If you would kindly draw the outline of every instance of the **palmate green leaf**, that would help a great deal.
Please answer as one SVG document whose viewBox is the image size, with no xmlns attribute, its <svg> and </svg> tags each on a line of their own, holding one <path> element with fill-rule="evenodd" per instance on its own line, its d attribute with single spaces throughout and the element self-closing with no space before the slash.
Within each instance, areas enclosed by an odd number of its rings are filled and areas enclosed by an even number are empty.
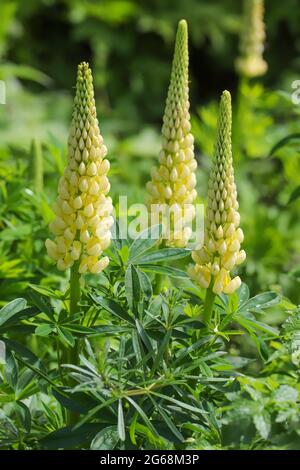
<svg viewBox="0 0 300 470">
<path fill-rule="evenodd" d="M 14 408 L 16 413 L 18 417 L 18 421 L 23 428 L 27 433 L 29 433 L 31 428 L 31 414 L 29 409 L 24 403 L 20 401 L 16 401 L 14 404 Z"/>
<path fill-rule="evenodd" d="M 237 289 L 238 301 L 239 306 L 249 300 L 250 294 L 249 289 L 247 285 L 248 284 L 242 283 L 238 290 Z"/>
<path fill-rule="evenodd" d="M 38 336 L 40 336 L 44 337 L 48 336 L 55 330 L 55 326 L 52 324 L 48 323 L 45 323 L 38 325 L 35 330 L 35 334 Z"/>
<path fill-rule="evenodd" d="M 17 303 L 17 307 L 16 305 L 9 305 L 16 301 L 12 301 L 0 311 L 0 331 L 4 331 L 11 328 L 17 324 L 19 324 L 20 320 L 32 318 L 41 312 L 35 307 L 27 307 L 20 309 L 22 302 Z M 24 299 L 15 299 L 19 301 Z M 2 316 L 1 314 L 2 311 Z"/>
<path fill-rule="evenodd" d="M 139 321 L 140 320 L 136 319 L 136 328 L 139 335 L 143 343 L 150 352 L 154 351 L 153 350 L 152 344 L 150 339 L 142 325 Z"/>
<path fill-rule="evenodd" d="M 68 296 L 68 292 L 67 292 L 64 294 L 62 293 L 58 290 L 54 290 L 50 288 L 43 286 L 33 284 L 29 284 L 30 287 L 35 291 L 47 297 L 48 297 L 61 300 L 65 300 Z"/>
<path fill-rule="evenodd" d="M 124 417 L 122 403 L 122 399 L 119 399 L 118 406 L 118 434 L 121 441 L 125 441 L 125 430 Z"/>
<path fill-rule="evenodd" d="M 80 427 L 80 429 L 75 429 L 70 426 L 65 427 L 51 433 L 44 437 L 39 440 L 39 443 L 42 449 L 47 449 L 51 450 L 60 449 L 70 449 L 87 444 L 91 441 L 99 430 L 99 428 L 101 425 L 93 423 L 89 423 L 85 425 Z"/>
<path fill-rule="evenodd" d="M 185 439 L 168 415 L 160 405 L 150 396 L 152 402 L 154 406 L 155 407 L 165 423 L 172 433 L 180 442 L 184 442 Z"/>
<path fill-rule="evenodd" d="M 83 418 L 78 421 L 74 427 L 74 429 L 80 428 L 83 425 L 87 422 L 104 408 L 107 408 L 114 404 L 117 400 L 118 402 L 118 397 L 113 397 L 105 401 L 104 399 L 99 405 L 98 405 L 93 408 L 87 412 Z"/>
<path fill-rule="evenodd" d="M 271 418 L 269 414 L 266 410 L 262 409 L 259 412 L 253 415 L 253 421 L 257 430 L 262 438 L 262 439 L 267 440 L 268 437 L 271 430 Z"/>
<path fill-rule="evenodd" d="M 119 435 L 118 431 L 117 426 L 108 426 L 110 427 L 106 427 L 99 432 L 97 434 L 92 441 L 90 449 L 93 450 L 111 450 L 115 449 L 119 441 Z"/>
<path fill-rule="evenodd" d="M 13 340 L 8 339 L 3 337 L 0 337 L 1 341 L 5 343 L 7 350 L 12 351 L 16 353 L 22 358 L 26 360 L 31 364 L 36 365 L 36 364 L 40 364 L 40 361 L 38 357 L 23 345 Z"/>
<path fill-rule="evenodd" d="M 136 268 L 137 273 L 138 273 L 140 284 L 140 285 L 144 298 L 148 300 L 149 298 L 150 300 L 153 294 L 152 284 L 148 276 L 142 271 L 138 268 Z"/>
<path fill-rule="evenodd" d="M 52 392 L 54 396 L 61 404 L 65 408 L 69 410 L 73 411 L 77 413 L 85 413 L 96 406 L 97 404 L 96 400 L 92 398 L 87 394 L 83 392 L 68 393 L 68 391 L 62 388 L 62 393 L 58 390 L 53 390 Z"/>
<path fill-rule="evenodd" d="M 191 254 L 191 250 L 183 248 L 163 248 L 156 251 L 147 254 L 143 254 L 135 259 L 135 264 L 139 265 L 143 265 L 148 264 L 159 262 L 175 260 L 183 258 Z"/>
<path fill-rule="evenodd" d="M 151 394 L 158 397 L 177 405 L 181 408 L 195 413 L 197 414 L 206 415 L 207 411 L 200 409 L 174 398 L 155 391 L 151 391 Z"/>
<path fill-rule="evenodd" d="M 52 392 L 55 397 L 61 404 L 65 408 L 74 412 L 79 413 L 84 415 L 94 408 L 98 405 L 98 401 L 95 397 L 91 396 L 84 392 L 69 392 L 63 388 L 61 388 L 52 390 Z M 114 424 L 116 420 L 116 416 L 109 407 L 100 410 L 99 415 L 96 414 L 97 418 L 99 418 L 102 423 L 110 424 Z"/>
<path fill-rule="evenodd" d="M 14 390 L 17 384 L 19 373 L 19 369 L 18 364 L 15 358 L 14 354 L 9 354 L 6 359 L 5 370 L 5 375 L 7 382 L 11 387 Z"/>
<path fill-rule="evenodd" d="M 260 311 L 268 308 L 277 304 L 281 301 L 281 296 L 277 293 L 272 291 L 268 291 L 261 294 L 259 294 L 252 298 L 240 304 L 238 311 L 239 312 L 251 311 L 260 312 Z"/>
<path fill-rule="evenodd" d="M 38 376 L 43 379 L 54 387 L 55 389 L 58 388 L 55 382 L 48 376 L 46 372 L 43 371 L 40 367 L 40 363 L 34 365 L 27 360 L 22 358 L 17 355 L 16 354 L 16 358 L 18 362 L 27 367 L 31 370 Z"/>
<path fill-rule="evenodd" d="M 279 335 L 278 330 L 266 324 L 253 319 L 246 318 L 245 316 L 237 315 L 233 317 L 235 321 L 236 321 L 242 326 L 250 332 L 254 332 L 257 330 L 270 334 L 273 336 L 277 336 Z"/>
<path fill-rule="evenodd" d="M 132 264 L 137 264 L 136 261 L 143 254 L 147 251 L 151 250 L 158 242 L 161 237 L 162 233 L 162 226 L 160 223 L 159 225 L 155 225 L 141 232 L 137 238 L 133 242 L 130 247 L 129 251 L 129 255 L 128 262 Z"/>
<path fill-rule="evenodd" d="M 0 311 L 0 326 L 2 326 L 3 325 L 15 315 L 21 311 L 24 310 L 27 304 L 26 300 L 22 298 L 19 298 L 12 301 L 3 307 Z"/>
<path fill-rule="evenodd" d="M 57 332 L 59 337 L 63 344 L 67 346 L 74 347 L 75 343 L 75 339 L 71 332 L 67 329 L 62 326 L 57 326 L 56 329 Z"/>
<path fill-rule="evenodd" d="M 145 360 L 145 356 L 143 353 L 140 343 L 139 337 L 135 329 L 132 332 L 132 344 L 134 352 L 136 356 L 137 361 L 139 365 L 146 364 Z"/>
<path fill-rule="evenodd" d="M 40 387 L 36 380 L 35 373 L 29 369 L 24 369 L 20 375 L 15 389 L 15 395 L 14 400 L 25 400 L 33 396 L 40 391 Z"/>
<path fill-rule="evenodd" d="M 132 326 L 135 326 L 134 319 L 130 317 L 126 311 L 116 302 L 112 299 L 110 299 L 104 298 L 100 296 L 96 296 L 95 294 L 91 294 L 91 298 L 93 299 L 96 304 L 100 305 L 103 309 L 107 311 L 113 315 L 116 316 L 122 320 L 126 321 L 128 323 Z"/>
<path fill-rule="evenodd" d="M 157 368 L 160 364 L 164 354 L 168 346 L 171 336 L 172 333 L 170 329 L 169 331 L 167 331 L 160 345 L 159 346 L 153 365 L 151 369 L 152 375 L 154 374 Z"/>
<path fill-rule="evenodd" d="M 76 336 L 89 335 L 99 334 L 97 329 L 92 327 L 88 327 L 74 323 L 65 323 L 62 325 L 64 329 L 68 330 L 73 333 L 76 333 Z"/>
<path fill-rule="evenodd" d="M 136 410 L 141 417 L 144 422 L 148 428 L 153 434 L 154 436 L 158 437 L 158 434 L 156 430 L 144 411 L 136 402 L 136 401 L 132 399 L 133 398 L 127 396 L 125 398 Z"/>
<path fill-rule="evenodd" d="M 139 275 L 138 274 L 135 267 L 133 265 L 129 265 L 129 266 L 126 271 L 125 276 L 125 293 L 128 304 L 132 312 L 136 312 L 136 305 L 138 302 L 140 298 L 141 292 Z"/>
<path fill-rule="evenodd" d="M 159 274 L 164 274 L 174 278 L 184 278 L 188 279 L 189 277 L 187 273 L 186 272 L 171 266 L 164 266 L 152 264 L 145 264 L 140 266 L 140 268 L 147 272 L 151 272 Z"/>
<path fill-rule="evenodd" d="M 178 364 L 184 357 L 188 355 L 195 350 L 196 350 L 202 346 L 212 340 L 212 335 L 210 335 L 205 337 L 199 339 L 199 340 L 187 347 L 180 349 L 177 356 L 175 361 L 174 364 Z"/>
<path fill-rule="evenodd" d="M 51 317 L 52 317 L 53 313 L 53 308 L 50 303 L 47 297 L 46 299 L 45 296 L 38 295 L 38 293 L 32 289 L 32 290 L 29 294 L 31 300 L 33 304 L 34 305 L 39 308 L 41 312 L 45 313 Z"/>
</svg>

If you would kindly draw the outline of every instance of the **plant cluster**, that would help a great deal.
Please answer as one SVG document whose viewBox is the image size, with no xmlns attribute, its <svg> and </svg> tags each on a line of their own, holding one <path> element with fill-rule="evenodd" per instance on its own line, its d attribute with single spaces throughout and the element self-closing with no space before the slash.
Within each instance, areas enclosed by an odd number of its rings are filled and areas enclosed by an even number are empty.
<svg viewBox="0 0 300 470">
<path fill-rule="evenodd" d="M 108 177 L 110 156 L 100 133 L 91 71 L 86 61 L 79 64 L 72 118 L 66 156 L 55 144 L 46 146 L 34 139 L 29 153 L 34 163 L 32 172 L 28 178 L 27 155 L 21 154 L 11 169 L 7 160 L 0 167 L 6 177 L 0 188 L 1 207 L 0 278 L 1 296 L 0 329 L 0 449 L 300 449 L 299 397 L 300 327 L 299 307 L 282 295 L 276 287 L 252 296 L 246 283 L 248 247 L 247 241 L 261 226 L 249 227 L 246 216 L 259 209 L 245 205 L 243 188 L 240 208 L 235 179 L 244 168 L 244 146 L 251 146 L 251 141 L 234 139 L 232 152 L 231 126 L 232 122 L 231 94 L 224 90 L 220 101 L 214 155 L 208 180 L 204 242 L 193 250 L 187 248 L 194 216 L 195 198 L 205 199 L 205 186 L 202 182 L 206 159 L 198 172 L 189 110 L 188 43 L 187 23 L 183 19 L 178 26 L 171 76 L 162 127 L 162 146 L 158 162 L 151 171 L 147 186 L 149 213 L 158 206 L 172 212 L 170 235 L 165 239 L 165 215 L 133 239 L 122 234 L 117 220 L 112 217 L 113 209 L 119 214 L 115 196 L 125 187 L 113 188 L 121 158 L 112 159 L 112 169 Z M 247 106 L 244 90 L 255 90 L 247 79 L 254 75 L 253 63 L 262 65 L 262 50 L 257 43 L 263 41 L 262 1 L 248 1 L 245 15 L 253 21 L 242 40 L 243 69 L 238 104 L 233 111 L 233 128 Z M 194 137 L 205 146 L 205 116 L 200 113 L 201 123 L 195 118 Z M 291 139 L 284 139 L 270 153 L 281 152 Z M 60 174 L 57 201 L 52 205 L 57 181 L 56 172 Z M 290 205 L 299 197 L 297 189 L 290 198 Z M 217 112 L 207 107 L 207 120 Z M 51 192 L 51 199 L 45 194 L 47 186 Z M 239 265 L 246 266 L 238 276 Z M 256 233 L 262 240 L 265 233 Z"/>
</svg>

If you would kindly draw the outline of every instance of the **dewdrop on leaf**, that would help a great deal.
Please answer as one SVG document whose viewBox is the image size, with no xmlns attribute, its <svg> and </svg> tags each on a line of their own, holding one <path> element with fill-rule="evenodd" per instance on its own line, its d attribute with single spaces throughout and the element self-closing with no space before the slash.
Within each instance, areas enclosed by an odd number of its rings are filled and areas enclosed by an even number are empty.
<svg viewBox="0 0 300 470">
<path fill-rule="evenodd" d="M 205 229 L 204 245 L 201 249 L 193 251 L 192 256 L 195 264 L 189 268 L 189 274 L 201 287 L 206 288 L 211 286 L 214 293 L 219 295 L 223 292 L 227 294 L 233 293 L 241 284 L 241 280 L 238 276 L 231 278 L 231 271 L 245 260 L 246 254 L 240 247 L 244 237 L 243 230 L 239 227 L 240 217 L 238 211 L 237 192 L 234 177 L 231 144 L 231 97 L 229 91 L 224 91 L 221 98 L 217 137 L 214 160 L 209 180 L 208 202 Z"/>
<path fill-rule="evenodd" d="M 59 194 L 55 206 L 56 219 L 50 223 L 50 230 L 55 236 L 54 240 L 46 240 L 46 246 L 48 254 L 57 264 L 57 268 L 62 271 L 71 267 L 75 261 L 79 263 L 79 273 L 87 272 L 98 273 L 108 265 L 109 261 L 108 257 L 101 257 L 104 249 L 108 247 L 111 237 L 110 228 L 113 222 L 112 218 L 107 221 L 112 212 L 111 198 L 107 196 L 109 188 L 109 183 L 106 176 L 110 166 L 108 161 L 104 159 L 107 151 L 100 133 L 96 112 L 94 96 L 92 75 L 88 64 L 83 62 L 78 67 L 76 90 L 72 120 L 68 145 L 68 163 L 63 176 L 60 180 L 58 187 Z M 105 214 L 106 220 L 96 214 Z"/>
<path fill-rule="evenodd" d="M 250 78 L 263 75 L 266 73 L 268 66 L 266 62 L 263 58 L 265 36 L 264 13 L 264 0 L 244 0 L 244 8 L 240 41 L 240 55 L 236 61 L 236 69 L 240 74 Z"/>
<path fill-rule="evenodd" d="M 169 210 L 173 211 L 173 206 L 179 206 L 183 217 L 177 217 L 176 222 L 170 219 L 170 232 L 165 244 L 171 246 L 186 246 L 188 242 L 186 227 L 187 223 L 183 218 L 185 210 L 192 205 L 197 195 L 195 188 L 196 184 L 196 177 L 194 172 L 197 167 L 197 163 L 194 157 L 194 139 L 190 131 L 189 96 L 188 73 L 188 30 L 186 20 L 181 20 L 178 25 L 170 82 L 163 119 L 162 132 L 162 149 L 159 156 L 159 165 L 151 170 L 151 180 L 147 185 L 147 190 L 149 194 L 149 207 L 155 212 L 154 205 L 163 205 L 165 209 L 165 217 L 169 216 Z"/>
</svg>

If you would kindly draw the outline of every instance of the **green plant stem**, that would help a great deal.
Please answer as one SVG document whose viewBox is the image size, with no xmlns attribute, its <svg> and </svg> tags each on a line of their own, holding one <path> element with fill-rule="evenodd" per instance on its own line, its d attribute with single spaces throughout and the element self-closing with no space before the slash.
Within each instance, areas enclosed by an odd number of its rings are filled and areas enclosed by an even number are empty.
<svg viewBox="0 0 300 470">
<path fill-rule="evenodd" d="M 212 290 L 211 286 L 207 289 L 206 294 L 204 306 L 204 316 L 203 314 L 204 321 L 205 323 L 209 323 L 211 319 L 212 314 L 215 295 Z"/>
<path fill-rule="evenodd" d="M 70 280 L 70 316 L 72 317 L 77 311 L 78 301 L 79 303 L 80 297 L 80 275 L 78 269 L 79 267 L 78 262 L 74 263 L 74 264 L 71 269 Z"/>
<path fill-rule="evenodd" d="M 79 266 L 79 262 L 75 262 L 71 269 L 70 278 L 70 307 L 69 311 L 70 319 L 77 313 L 78 309 L 78 301 L 79 303 L 81 293 L 80 288 L 80 275 L 78 270 Z M 79 361 L 79 342 L 76 338 L 73 348 L 69 351 L 68 358 L 68 363 L 73 365 L 77 365 Z M 73 425 L 77 422 L 79 417 L 78 413 L 71 411 L 69 411 L 67 416 L 68 424 Z M 72 386 L 72 383 L 68 384 Z"/>
<path fill-rule="evenodd" d="M 155 284 L 154 293 L 158 295 L 161 293 L 163 288 L 165 284 L 167 279 L 168 279 L 166 275 L 165 274 L 161 274 L 157 273 L 155 277 Z"/>
<path fill-rule="evenodd" d="M 80 299 L 80 275 L 78 270 L 79 266 L 79 262 L 75 262 L 71 269 L 70 278 L 70 307 L 69 312 L 71 321 L 73 319 L 72 317 L 77 313 L 78 307 L 78 303 Z M 78 355 L 79 351 L 78 344 L 78 340 L 75 340 L 75 344 L 71 351 L 69 358 L 69 363 L 75 365 L 78 363 Z"/>
</svg>

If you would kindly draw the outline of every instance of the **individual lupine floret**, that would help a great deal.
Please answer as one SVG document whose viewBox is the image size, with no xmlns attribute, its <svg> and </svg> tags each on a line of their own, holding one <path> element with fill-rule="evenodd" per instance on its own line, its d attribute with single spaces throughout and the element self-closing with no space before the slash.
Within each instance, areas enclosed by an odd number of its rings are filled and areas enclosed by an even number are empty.
<svg viewBox="0 0 300 470">
<path fill-rule="evenodd" d="M 240 226 L 240 216 L 238 211 L 237 192 L 234 180 L 234 173 L 232 160 L 231 139 L 231 97 L 229 91 L 224 91 L 221 97 L 216 146 L 213 167 L 209 179 L 208 202 L 205 231 L 205 238 L 203 247 L 193 252 L 192 257 L 196 264 L 189 270 L 191 276 L 204 288 L 211 288 L 214 294 L 219 294 L 223 292 L 229 294 L 234 292 L 241 284 L 241 279 L 237 276 L 232 279 L 230 273 L 236 265 L 242 264 L 246 257 L 245 251 L 240 249 L 244 238 L 243 232 Z"/>
<path fill-rule="evenodd" d="M 262 75 L 266 73 L 268 67 L 266 62 L 263 58 L 265 35 L 265 28 L 263 16 L 264 16 L 264 4 L 263 0 L 244 0 L 244 8 L 240 44 L 240 56 L 236 61 L 236 69 L 240 74 L 250 78 Z"/>
<path fill-rule="evenodd" d="M 56 261 L 58 270 L 65 270 L 77 262 L 80 274 L 86 272 L 99 273 L 108 265 L 109 261 L 108 257 L 101 257 L 104 250 L 109 246 L 111 238 L 110 228 L 113 224 L 112 211 L 112 200 L 107 195 L 110 189 L 110 185 L 107 176 L 110 165 L 106 157 L 107 149 L 100 134 L 95 105 L 92 75 L 88 64 L 83 62 L 78 67 L 76 90 L 72 120 L 68 144 L 68 162 L 64 174 L 59 181 L 58 190 L 59 195 L 54 208 L 56 219 L 50 223 L 50 230 L 55 236 L 55 240 L 46 239 L 46 246 L 49 256 Z"/>
<path fill-rule="evenodd" d="M 151 212 L 160 211 L 168 218 L 171 213 L 169 233 L 166 237 L 166 245 L 185 246 L 191 235 L 191 229 L 189 225 L 195 216 L 195 208 L 193 203 L 197 195 L 196 188 L 196 178 L 195 171 L 197 167 L 197 163 L 194 157 L 194 139 L 191 130 L 189 107 L 188 62 L 188 35 L 187 24 L 185 20 L 180 20 L 178 27 L 170 81 L 163 120 L 162 131 L 162 149 L 159 156 L 159 165 L 151 169 L 151 180 L 147 185 L 147 189 L 150 195 L 149 202 Z"/>
</svg>

